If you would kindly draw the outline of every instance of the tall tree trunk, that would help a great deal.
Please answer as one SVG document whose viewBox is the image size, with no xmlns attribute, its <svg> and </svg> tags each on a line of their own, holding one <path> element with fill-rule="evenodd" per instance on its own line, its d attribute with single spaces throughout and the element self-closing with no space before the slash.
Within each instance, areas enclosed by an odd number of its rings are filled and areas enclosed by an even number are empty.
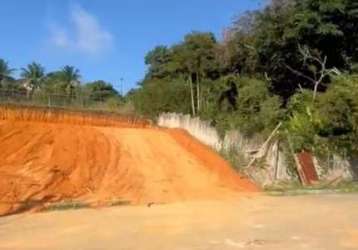
<svg viewBox="0 0 358 250">
<path fill-rule="evenodd" d="M 197 111 L 199 112 L 201 107 L 200 102 L 200 82 L 199 75 L 200 74 L 196 73 L 196 80 L 197 96 Z"/>
<path fill-rule="evenodd" d="M 313 98 L 312 102 L 314 103 L 317 95 L 318 87 L 320 83 L 321 82 L 316 81 L 314 85 Z"/>
<path fill-rule="evenodd" d="M 190 87 L 191 99 L 192 115 L 194 116 L 196 115 L 195 108 L 194 95 L 192 76 L 190 76 L 188 80 L 189 82 Z"/>
</svg>

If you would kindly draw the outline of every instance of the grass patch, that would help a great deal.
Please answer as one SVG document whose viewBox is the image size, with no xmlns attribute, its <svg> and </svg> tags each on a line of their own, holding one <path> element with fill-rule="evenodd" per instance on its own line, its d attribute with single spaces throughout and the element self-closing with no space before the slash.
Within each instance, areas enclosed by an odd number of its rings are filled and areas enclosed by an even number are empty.
<svg viewBox="0 0 358 250">
<path fill-rule="evenodd" d="M 47 206 L 44 210 L 46 211 L 50 211 L 67 210 L 71 210 L 78 209 L 89 208 L 90 206 L 90 205 L 84 202 L 69 200 L 71 201 L 64 201 L 56 203 L 53 203 Z"/>
<path fill-rule="evenodd" d="M 110 202 L 109 201 L 108 206 L 127 206 L 131 204 L 131 202 L 126 200 L 114 200 Z"/>
<path fill-rule="evenodd" d="M 276 196 L 285 195 L 296 195 L 313 194 L 348 193 L 358 193 L 358 181 L 343 181 L 345 182 L 340 182 L 336 184 L 330 184 L 322 182 L 315 185 L 304 187 L 298 182 L 281 183 L 265 187 L 264 190 L 267 194 Z"/>
<path fill-rule="evenodd" d="M 90 208 L 91 206 L 90 204 L 82 201 L 67 200 L 59 202 L 53 203 L 52 203 L 46 206 L 43 210 L 44 211 L 52 211 L 71 210 L 75 210 L 79 209 Z M 110 201 L 107 203 L 103 204 L 104 207 L 125 206 L 129 205 L 132 203 L 129 201 L 125 200 L 121 200 L 117 199 L 119 200 L 114 200 Z"/>
</svg>

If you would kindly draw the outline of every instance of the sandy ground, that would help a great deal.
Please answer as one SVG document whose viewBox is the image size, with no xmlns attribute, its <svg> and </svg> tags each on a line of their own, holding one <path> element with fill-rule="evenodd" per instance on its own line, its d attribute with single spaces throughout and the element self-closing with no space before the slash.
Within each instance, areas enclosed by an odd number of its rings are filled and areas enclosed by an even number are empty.
<svg viewBox="0 0 358 250">
<path fill-rule="evenodd" d="M 300 196 L 286 197 L 242 197 L 236 200 L 188 202 L 165 205 L 155 205 L 151 207 L 141 206 L 125 206 L 108 208 L 61 211 L 31 214 L 24 214 L 0 218 L 0 249 L 113 249 L 130 250 L 134 249 L 159 250 L 187 250 L 191 249 L 214 250 L 237 249 L 294 250 L 325 250 L 358 249 L 358 195 L 348 194 L 341 195 Z"/>
</svg>

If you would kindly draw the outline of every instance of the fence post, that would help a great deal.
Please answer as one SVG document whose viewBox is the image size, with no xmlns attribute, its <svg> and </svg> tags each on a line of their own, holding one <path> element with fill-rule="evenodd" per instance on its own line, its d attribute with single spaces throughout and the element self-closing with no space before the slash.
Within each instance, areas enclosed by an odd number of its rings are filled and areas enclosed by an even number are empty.
<svg viewBox="0 0 358 250">
<path fill-rule="evenodd" d="M 47 97 L 48 101 L 48 107 L 51 107 L 51 96 L 52 95 L 48 94 L 48 99 Z"/>
</svg>

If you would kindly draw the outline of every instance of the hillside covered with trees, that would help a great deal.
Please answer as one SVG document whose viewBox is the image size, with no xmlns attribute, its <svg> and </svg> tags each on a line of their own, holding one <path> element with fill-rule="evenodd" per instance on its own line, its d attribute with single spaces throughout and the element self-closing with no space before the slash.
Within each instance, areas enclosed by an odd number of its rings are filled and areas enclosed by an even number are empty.
<svg viewBox="0 0 358 250">
<path fill-rule="evenodd" d="M 358 2 L 353 0 L 273 0 L 264 9 L 247 13 L 236 18 L 231 25 L 224 33 L 223 39 L 219 39 L 209 32 L 193 32 L 186 35 L 181 42 L 171 45 L 159 45 L 151 50 L 144 59 L 148 67 L 144 80 L 140 82 L 139 87 L 128 93 L 127 100 L 133 103 L 137 112 L 154 117 L 163 112 L 176 112 L 190 114 L 209 121 L 223 133 L 231 129 L 236 129 L 248 136 L 269 134 L 282 121 L 281 135 L 290 140 L 295 151 L 308 150 L 318 153 L 323 153 L 328 151 L 343 155 L 358 154 Z"/>
</svg>

